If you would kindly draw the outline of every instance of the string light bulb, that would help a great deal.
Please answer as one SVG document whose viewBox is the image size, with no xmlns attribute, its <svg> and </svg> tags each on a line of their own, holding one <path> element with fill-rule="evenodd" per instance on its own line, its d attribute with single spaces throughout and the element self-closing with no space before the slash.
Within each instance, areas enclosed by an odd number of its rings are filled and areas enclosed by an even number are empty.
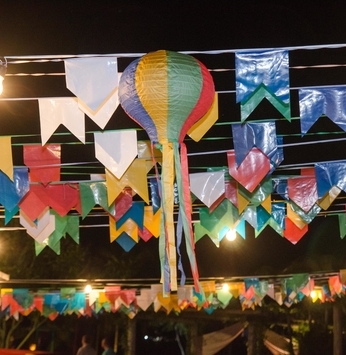
<svg viewBox="0 0 346 355">
<path fill-rule="evenodd" d="M 226 239 L 230 241 L 234 241 L 236 238 L 236 230 L 232 228 L 228 230 L 226 234 Z"/>
<path fill-rule="evenodd" d="M 3 81 L 5 77 L 7 70 L 7 62 L 6 58 L 2 58 L 1 60 L 0 58 L 0 95 L 2 94 L 3 90 Z"/>
</svg>

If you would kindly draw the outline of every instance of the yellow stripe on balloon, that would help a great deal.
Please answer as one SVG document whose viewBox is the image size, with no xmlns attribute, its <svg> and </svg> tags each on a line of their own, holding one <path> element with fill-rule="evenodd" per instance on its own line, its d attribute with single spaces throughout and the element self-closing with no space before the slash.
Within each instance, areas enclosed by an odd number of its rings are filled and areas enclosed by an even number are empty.
<svg viewBox="0 0 346 355">
<path fill-rule="evenodd" d="M 166 51 L 162 50 L 150 53 L 143 57 L 139 62 L 136 71 L 135 83 L 138 96 L 140 98 L 142 105 L 152 119 L 157 129 L 157 133 L 159 142 L 167 135 L 168 105 L 168 87 L 167 64 L 167 56 Z"/>
<path fill-rule="evenodd" d="M 166 234 L 166 250 L 168 258 L 170 273 L 170 279 L 171 285 L 170 289 L 173 291 L 177 290 L 177 273 L 176 250 L 175 238 L 174 217 L 174 203 L 173 199 L 174 193 L 174 155 L 173 144 L 166 141 L 162 143 L 163 153 L 162 178 L 163 190 L 163 196 L 162 201 L 164 214 L 164 218 Z"/>
</svg>

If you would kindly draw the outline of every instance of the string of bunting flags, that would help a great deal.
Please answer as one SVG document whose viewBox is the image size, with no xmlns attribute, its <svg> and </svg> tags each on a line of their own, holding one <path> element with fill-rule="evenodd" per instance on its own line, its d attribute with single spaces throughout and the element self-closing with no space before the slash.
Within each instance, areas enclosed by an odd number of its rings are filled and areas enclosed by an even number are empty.
<svg viewBox="0 0 346 355">
<path fill-rule="evenodd" d="M 188 153 L 183 141 L 186 134 L 198 143 L 218 120 L 220 94 L 215 90 L 212 76 L 204 65 L 188 55 L 167 51 L 159 51 L 147 54 L 131 63 L 122 74 L 118 72 L 117 56 L 102 56 L 64 59 L 66 87 L 74 97 L 38 98 L 41 144 L 23 144 L 23 161 L 25 166 L 17 167 L 13 162 L 11 136 L 0 137 L 0 202 L 4 208 L 5 226 L 18 214 L 20 224 L 35 241 L 36 256 L 47 246 L 59 255 L 61 238 L 68 235 L 78 244 L 80 224 L 98 205 L 109 219 L 110 242 L 115 241 L 128 252 L 141 240 L 146 241 L 153 237 L 166 239 L 165 249 L 160 251 L 162 271 L 169 264 L 170 279 L 164 279 L 165 292 L 177 290 L 176 280 L 175 239 L 183 230 L 188 244 L 187 250 L 197 292 L 199 291 L 198 273 L 194 252 L 194 243 L 208 235 L 217 247 L 229 229 L 234 229 L 244 239 L 246 222 L 252 226 L 257 238 L 268 225 L 294 245 L 307 233 L 309 223 L 323 211 L 327 211 L 341 194 L 346 191 L 346 160 L 322 162 L 316 162 L 312 167 L 299 169 L 300 174 L 282 176 L 276 173 L 284 159 L 283 137 L 276 134 L 276 120 L 265 118 L 260 122 L 246 121 L 264 98 L 281 114 L 284 120 L 291 122 L 289 50 L 281 49 L 235 52 L 235 89 L 236 102 L 240 107 L 240 122 L 229 123 L 232 142 L 226 153 L 228 167 L 208 168 L 205 172 L 190 173 L 188 163 Z M 93 134 L 95 157 L 104 168 L 104 174 L 90 174 L 90 179 L 70 182 L 61 181 L 61 168 L 63 164 L 61 144 L 48 142 L 60 125 L 65 126 L 81 143 L 85 145 L 85 114 L 101 129 Z M 298 88 L 301 136 L 305 136 L 320 117 L 325 115 L 344 132 L 346 127 L 346 85 Z M 136 129 L 109 131 L 104 129 L 120 104 L 127 114 L 137 122 L 148 134 L 150 141 L 138 140 Z M 150 74 L 150 65 L 166 64 L 165 71 L 156 77 L 157 82 L 144 80 Z M 346 217 L 343 206 L 342 211 L 337 213 L 341 239 L 346 235 Z M 169 65 L 174 61 L 184 69 L 175 83 Z M 171 89 L 181 81 L 192 85 L 184 91 Z M 185 67 L 199 75 L 195 82 L 190 83 L 190 76 L 185 74 Z M 198 213 L 198 221 L 191 221 L 191 213 Z M 186 118 L 177 124 L 182 109 Z M 192 200 L 201 202 L 202 207 L 196 208 Z M 178 222 L 173 217 L 174 209 L 178 210 Z M 162 92 L 178 97 L 160 97 Z M 163 114 L 168 122 L 160 122 Z M 164 105 L 156 105 L 160 98 Z M 173 101 L 176 106 L 168 107 Z"/>
<path fill-rule="evenodd" d="M 58 290 L 19 288 L 1 288 L 1 312 L 7 316 L 17 318 L 21 315 L 28 316 L 31 312 L 36 311 L 53 321 L 60 315 L 95 316 L 103 312 L 121 312 L 133 319 L 139 312 L 148 311 L 171 313 L 178 315 L 185 310 L 189 309 L 202 310 L 209 314 L 218 309 L 225 309 L 232 299 L 238 299 L 240 307 L 243 311 L 263 306 L 264 298 L 268 297 L 283 306 L 289 307 L 300 302 L 308 296 L 312 302 L 333 302 L 337 299 L 344 297 L 346 290 L 346 271 L 341 269 L 339 273 L 322 275 L 304 274 L 296 274 L 278 277 L 275 279 L 251 277 L 240 278 L 236 281 L 226 281 L 221 284 L 219 280 L 200 281 L 203 293 L 197 293 L 193 285 L 178 286 L 177 292 L 164 295 L 161 284 L 153 284 L 149 286 L 137 287 L 111 285 L 101 289 L 81 290 L 77 287 L 62 287 Z"/>
</svg>

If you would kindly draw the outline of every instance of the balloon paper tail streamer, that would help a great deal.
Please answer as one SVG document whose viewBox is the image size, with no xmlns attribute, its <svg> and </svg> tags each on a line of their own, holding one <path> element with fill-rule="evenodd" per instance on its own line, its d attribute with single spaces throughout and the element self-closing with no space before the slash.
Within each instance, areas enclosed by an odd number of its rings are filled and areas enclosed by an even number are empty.
<svg viewBox="0 0 346 355">
<path fill-rule="evenodd" d="M 164 290 L 177 291 L 177 273 L 176 250 L 175 240 L 174 217 L 174 204 L 173 197 L 174 193 L 173 189 L 174 181 L 174 155 L 173 144 L 166 141 L 162 145 L 163 160 L 162 167 L 162 198 L 161 203 L 164 223 L 161 224 L 160 243 L 161 272 L 163 272 L 163 261 L 162 257 L 166 254 L 165 258 L 168 258 L 169 270 L 169 280 L 166 279 L 167 272 L 163 273 L 163 278 Z M 162 238 L 165 238 L 165 253 L 163 253 L 162 246 Z M 171 281 L 168 288 L 168 281 Z"/>
<path fill-rule="evenodd" d="M 174 142 L 174 154 L 175 160 L 176 178 L 178 187 L 179 203 L 179 212 L 181 216 L 184 230 L 185 238 L 186 248 L 190 263 L 191 270 L 194 282 L 195 290 L 199 293 L 203 292 L 199 284 L 199 276 L 195 252 L 195 245 L 193 237 L 192 224 L 191 215 L 192 217 L 192 208 L 188 177 L 189 176 L 188 171 L 187 152 L 185 144 L 181 142 L 181 156 L 179 153 L 179 144 Z"/>
<path fill-rule="evenodd" d="M 182 240 L 182 234 L 183 228 L 181 212 L 179 210 L 177 225 L 176 230 L 177 240 L 177 244 L 178 262 L 178 269 L 181 273 L 180 285 L 183 286 L 185 285 L 186 277 L 183 266 L 182 261 L 180 249 L 181 244 Z"/>
</svg>

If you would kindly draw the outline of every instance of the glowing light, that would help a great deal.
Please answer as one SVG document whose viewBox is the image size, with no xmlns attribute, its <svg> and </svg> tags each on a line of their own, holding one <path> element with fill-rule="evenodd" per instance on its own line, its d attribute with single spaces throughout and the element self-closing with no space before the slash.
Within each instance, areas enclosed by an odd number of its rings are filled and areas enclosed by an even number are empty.
<svg viewBox="0 0 346 355">
<path fill-rule="evenodd" d="M 32 344 L 29 346 L 29 350 L 31 351 L 35 351 L 36 349 L 36 344 Z"/>
<path fill-rule="evenodd" d="M 149 339 L 148 335 L 145 335 L 144 338 L 146 340 L 148 340 Z"/>
<path fill-rule="evenodd" d="M 229 291 L 230 287 L 228 283 L 223 283 L 222 286 L 222 290 L 225 291 Z"/>
<path fill-rule="evenodd" d="M 3 90 L 3 83 L 4 77 L 0 76 L 0 96 L 2 94 Z"/>
<path fill-rule="evenodd" d="M 322 300 L 322 290 L 320 289 L 316 289 L 316 288 L 310 292 L 310 296 L 313 302 L 315 302 L 319 299 Z"/>
<path fill-rule="evenodd" d="M 87 293 L 90 293 L 92 290 L 92 288 L 90 284 L 89 284 L 87 285 L 86 285 L 84 290 L 86 294 Z"/>
<path fill-rule="evenodd" d="M 7 69 L 7 62 L 6 58 L 3 58 L 3 60 L 0 59 L 0 95 L 2 94 L 3 90 L 3 81 L 5 77 Z"/>
<path fill-rule="evenodd" d="M 226 239 L 230 241 L 234 241 L 236 238 L 236 230 L 234 229 L 229 229 L 227 233 L 226 234 Z"/>
</svg>

